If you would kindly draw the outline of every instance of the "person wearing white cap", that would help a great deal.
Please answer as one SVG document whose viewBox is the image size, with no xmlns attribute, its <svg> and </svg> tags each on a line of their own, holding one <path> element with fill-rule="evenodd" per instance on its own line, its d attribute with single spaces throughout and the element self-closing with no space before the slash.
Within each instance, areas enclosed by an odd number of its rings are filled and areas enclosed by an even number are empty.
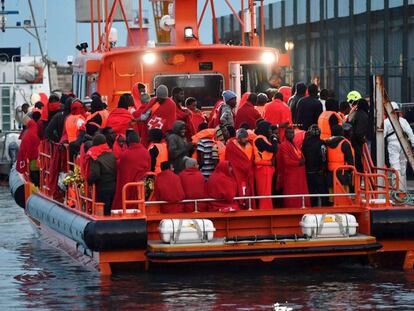
<svg viewBox="0 0 414 311">
<path fill-rule="evenodd" d="M 388 118 L 384 120 L 384 137 L 388 152 L 389 158 L 390 167 L 398 171 L 400 183 L 399 186 L 399 190 L 405 192 L 407 191 L 406 179 L 407 159 L 395 133 L 393 128 L 389 119 Z M 398 104 L 395 102 L 391 102 L 393 109 L 392 113 L 399 117 L 399 122 L 402 128 L 404 133 L 411 143 L 412 146 L 414 146 L 414 135 L 412 130 L 407 120 L 400 115 L 400 110 Z"/>
</svg>

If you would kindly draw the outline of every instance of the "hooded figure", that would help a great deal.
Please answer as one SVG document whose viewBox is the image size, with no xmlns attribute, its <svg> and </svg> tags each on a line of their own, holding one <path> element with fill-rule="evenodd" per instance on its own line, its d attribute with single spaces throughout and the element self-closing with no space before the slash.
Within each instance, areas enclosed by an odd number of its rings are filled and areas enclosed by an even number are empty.
<svg viewBox="0 0 414 311">
<path fill-rule="evenodd" d="M 96 184 L 96 201 L 104 203 L 104 215 L 111 215 L 111 207 L 115 192 L 116 186 L 116 160 L 114 155 L 106 142 L 105 135 L 99 134 L 93 138 L 93 146 L 88 150 L 87 155 L 90 161 L 89 168 L 88 185 Z"/>
<path fill-rule="evenodd" d="M 207 192 L 209 197 L 221 201 L 210 202 L 209 207 L 209 211 L 229 211 L 238 209 L 238 204 L 234 201 L 237 191 L 237 184 L 235 179 L 232 173 L 231 164 L 227 161 L 220 161 L 216 167 L 214 171 L 209 178 L 207 182 Z"/>
<path fill-rule="evenodd" d="M 192 144 L 187 142 L 186 135 L 186 126 L 184 122 L 177 120 L 174 124 L 172 129 L 172 133 L 167 136 L 168 153 L 169 157 L 169 161 L 173 165 L 175 173 L 180 173 L 185 168 L 184 163 L 184 156 L 191 156 Z"/>
<path fill-rule="evenodd" d="M 117 165 L 117 177 L 116 192 L 113 205 L 114 208 L 118 209 L 122 209 L 122 189 L 126 183 L 142 181 L 146 174 L 150 171 L 151 165 L 151 159 L 148 150 L 139 142 L 139 138 L 136 132 L 133 131 L 128 133 L 127 140 L 128 148 L 121 153 Z M 127 193 L 127 199 L 137 199 L 136 189 L 130 189 Z"/>
<path fill-rule="evenodd" d="M 271 133 L 271 124 L 266 121 L 259 122 L 255 131 L 256 137 L 253 142 L 254 154 L 255 170 L 256 192 L 257 196 L 268 196 L 272 195 L 272 183 L 275 170 L 274 165 L 274 157 L 278 148 L 278 141 L 276 136 Z M 259 199 L 258 209 L 272 209 L 273 207 L 272 199 Z"/>
<path fill-rule="evenodd" d="M 111 111 L 108 117 L 106 127 L 110 127 L 114 130 L 117 135 L 121 134 L 125 135 L 127 129 L 131 127 L 132 122 L 133 118 L 132 114 L 130 113 L 128 109 L 133 102 L 131 94 L 123 94 L 120 98 L 118 103 L 118 107 Z"/>
<path fill-rule="evenodd" d="M 191 158 L 187 157 L 184 159 L 185 165 L 185 169 L 179 175 L 181 182 L 185 195 L 185 200 L 203 199 L 207 197 L 206 190 L 206 184 L 205 179 L 198 168 L 197 161 Z M 195 209 L 195 203 L 187 203 L 183 206 L 186 212 L 193 212 Z M 197 210 L 201 212 L 207 211 L 207 202 L 201 202 L 197 204 Z"/>
<path fill-rule="evenodd" d="M 285 133 L 286 139 L 280 146 L 278 155 L 279 183 L 281 183 L 283 191 L 283 195 L 308 194 L 305 165 L 305 160 L 301 151 L 294 142 L 295 131 L 291 128 L 287 128 Z M 302 206 L 302 197 L 298 197 L 294 198 L 284 198 L 284 207 L 297 208 Z M 309 198 L 305 198 L 305 206 L 309 206 Z"/>
<path fill-rule="evenodd" d="M 154 195 L 157 200 L 171 202 L 167 204 L 161 204 L 160 209 L 162 213 L 179 213 L 184 212 L 184 206 L 180 201 L 184 200 L 185 194 L 182 186 L 180 177 L 173 172 L 170 162 L 163 162 L 161 165 L 161 171 L 156 177 L 154 187 Z"/>
<path fill-rule="evenodd" d="M 240 196 L 254 196 L 254 178 L 253 155 L 253 147 L 248 141 L 248 131 L 242 128 L 236 132 L 236 139 L 231 139 L 227 142 L 225 154 L 225 159 L 230 162 L 237 185 L 238 190 L 237 195 Z M 246 205 L 247 202 L 240 201 L 239 203 L 240 207 L 247 209 L 249 206 Z M 255 208 L 255 204 L 252 204 L 251 208 Z"/>
<path fill-rule="evenodd" d="M 254 105 L 257 103 L 257 96 L 255 93 L 251 93 L 247 98 L 246 101 L 242 107 L 240 104 L 240 107 L 237 112 L 235 119 L 235 128 L 238 130 L 243 123 L 247 124 L 251 130 L 255 128 L 256 121 L 261 118 L 261 117 L 260 113 L 256 110 Z"/>
</svg>

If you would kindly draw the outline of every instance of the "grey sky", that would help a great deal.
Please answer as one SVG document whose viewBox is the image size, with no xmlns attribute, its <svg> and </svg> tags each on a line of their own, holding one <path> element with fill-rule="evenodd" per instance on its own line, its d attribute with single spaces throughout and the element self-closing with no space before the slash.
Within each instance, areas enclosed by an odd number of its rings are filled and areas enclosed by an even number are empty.
<svg viewBox="0 0 414 311">
<path fill-rule="evenodd" d="M 45 29 L 40 29 L 42 40 L 42 44 L 47 51 L 50 58 L 56 60 L 60 63 L 66 62 L 67 55 L 76 55 L 75 44 L 82 42 L 90 42 L 90 28 L 89 24 L 76 24 L 75 19 L 75 0 L 32 0 L 36 17 L 37 24 L 44 24 L 45 16 L 45 12 L 47 17 L 47 41 L 46 38 Z M 30 44 L 32 54 L 39 54 L 37 43 L 29 34 L 22 30 L 9 29 L 4 33 L 0 32 L 0 47 L 22 47 L 22 54 L 28 54 Z M 22 21 L 26 19 L 30 19 L 30 12 L 27 0 L 5 0 L 6 10 L 17 10 L 21 13 L 18 15 L 9 15 L 7 25 L 16 25 L 16 21 Z M 200 35 L 202 42 L 207 43 L 211 42 L 211 15 L 209 11 L 205 16 Z M 223 0 L 215 0 L 216 13 L 219 16 L 232 13 Z M 115 26 L 119 31 L 119 44 L 125 44 L 126 38 L 126 32 L 122 24 L 116 22 Z M 147 15 L 150 19 L 152 24 L 152 11 L 150 11 L 150 5 L 149 0 L 143 0 L 143 5 Z M 236 9 L 239 9 L 240 4 L 240 0 L 231 0 Z M 205 0 L 199 0 L 199 13 Z M 138 7 L 138 1 L 134 0 L 134 8 Z M 275 0 L 265 0 L 265 3 L 275 2 Z M 150 39 L 154 39 L 153 32 Z"/>
</svg>

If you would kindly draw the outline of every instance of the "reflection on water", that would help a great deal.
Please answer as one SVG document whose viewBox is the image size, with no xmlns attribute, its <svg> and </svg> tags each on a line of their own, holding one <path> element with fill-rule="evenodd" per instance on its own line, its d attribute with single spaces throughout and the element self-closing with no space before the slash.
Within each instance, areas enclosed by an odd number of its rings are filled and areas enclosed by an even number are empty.
<svg viewBox="0 0 414 311">
<path fill-rule="evenodd" d="M 1 310 L 17 309 L 54 310 L 58 309 L 81 310 L 103 309 L 174 310 L 273 310 L 275 303 L 286 303 L 295 310 L 343 310 L 362 309 L 369 310 L 380 309 L 413 310 L 414 298 L 414 274 L 394 270 L 376 269 L 360 265 L 343 263 L 328 267 L 323 264 L 308 266 L 283 267 L 271 265 L 228 265 L 224 268 L 205 266 L 178 268 L 171 266 L 145 273 L 119 273 L 111 277 L 101 278 L 98 273 L 85 268 L 60 251 L 38 240 L 23 211 L 13 203 L 7 189 L 0 189 L 0 302 Z"/>
</svg>

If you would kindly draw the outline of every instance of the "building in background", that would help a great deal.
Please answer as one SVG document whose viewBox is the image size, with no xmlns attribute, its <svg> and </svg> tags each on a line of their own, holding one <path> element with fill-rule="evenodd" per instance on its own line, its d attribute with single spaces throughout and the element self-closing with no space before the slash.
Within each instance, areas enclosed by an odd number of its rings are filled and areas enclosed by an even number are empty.
<svg viewBox="0 0 414 311">
<path fill-rule="evenodd" d="M 281 0 L 264 6 L 265 34 L 266 46 L 275 47 L 283 51 L 287 42 L 293 43 L 291 54 L 292 67 L 283 69 L 283 78 L 286 84 L 295 81 L 311 82 L 319 81 L 321 87 L 333 89 L 341 100 L 345 98 L 347 91 L 355 89 L 364 94 L 369 94 L 369 78 L 371 74 L 383 75 L 389 97 L 398 102 L 411 102 L 413 98 L 412 89 L 414 89 L 414 0 Z M 241 28 L 234 15 L 217 17 L 218 30 L 221 42 L 225 43 L 231 40 L 235 45 L 239 41 Z M 261 18 L 258 10 L 257 18 Z"/>
</svg>

